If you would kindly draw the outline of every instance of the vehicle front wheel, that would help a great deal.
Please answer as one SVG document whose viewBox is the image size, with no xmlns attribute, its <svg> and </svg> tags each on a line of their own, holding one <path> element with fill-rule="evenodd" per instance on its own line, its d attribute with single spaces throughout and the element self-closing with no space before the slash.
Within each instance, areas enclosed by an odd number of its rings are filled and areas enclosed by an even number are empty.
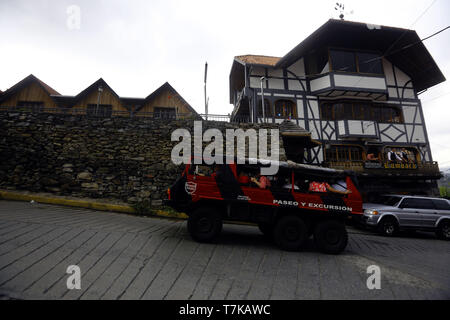
<svg viewBox="0 0 450 320">
<path fill-rule="evenodd" d="M 193 239 L 199 242 L 212 242 L 217 239 L 222 229 L 222 218 L 220 214 L 216 210 L 209 208 L 200 208 L 195 211 L 189 216 L 187 224 L 188 231 Z"/>
<path fill-rule="evenodd" d="M 302 219 L 296 216 L 284 216 L 278 220 L 275 227 L 273 232 L 274 236 L 275 243 L 282 249 L 288 251 L 297 251 L 301 249 L 307 240 L 308 234 L 307 226 Z"/>
<path fill-rule="evenodd" d="M 346 248 L 348 241 L 348 235 L 344 223 L 334 220 L 326 220 L 318 223 L 315 228 L 314 233 L 314 240 L 316 245 L 320 251 L 329 254 L 337 254 L 341 252 Z"/>
<path fill-rule="evenodd" d="M 444 221 L 439 224 L 436 234 L 437 233 L 438 238 L 444 240 L 450 240 L 450 221 Z"/>
<path fill-rule="evenodd" d="M 383 220 L 378 224 L 378 232 L 383 235 L 391 237 L 396 235 L 398 232 L 398 226 L 397 222 L 394 218 L 390 217 L 389 217 L 381 219 Z"/>
</svg>

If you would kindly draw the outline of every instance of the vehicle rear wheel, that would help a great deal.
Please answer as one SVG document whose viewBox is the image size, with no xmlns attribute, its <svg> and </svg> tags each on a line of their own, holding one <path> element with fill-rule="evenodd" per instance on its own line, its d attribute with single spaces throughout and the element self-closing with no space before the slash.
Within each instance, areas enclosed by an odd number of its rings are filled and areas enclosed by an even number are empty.
<svg viewBox="0 0 450 320">
<path fill-rule="evenodd" d="M 378 232 L 383 235 L 391 237 L 396 235 L 398 232 L 398 226 L 397 222 L 394 218 L 390 217 L 389 217 L 381 219 L 383 220 L 378 224 Z"/>
<path fill-rule="evenodd" d="M 439 224 L 439 225 L 436 233 L 439 239 L 446 240 L 450 240 L 450 221 L 444 221 Z"/>
<path fill-rule="evenodd" d="M 222 218 L 220 214 L 216 210 L 209 208 L 199 208 L 190 215 L 187 223 L 188 231 L 193 239 L 199 242 L 211 242 L 215 240 L 219 235 L 222 229 Z"/>
<path fill-rule="evenodd" d="M 258 227 L 261 232 L 264 236 L 266 238 L 272 240 L 273 238 L 274 227 L 273 224 L 265 222 L 260 222 L 259 224 L 258 222 Z"/>
<path fill-rule="evenodd" d="M 307 227 L 304 221 L 300 218 L 296 216 L 284 216 L 279 219 L 273 231 L 275 243 L 282 249 L 288 251 L 297 251 L 301 249 L 307 239 L 308 233 Z"/>
<path fill-rule="evenodd" d="M 334 220 L 326 220 L 318 223 L 315 228 L 314 233 L 314 240 L 316 245 L 320 251 L 329 254 L 337 254 L 341 252 L 346 248 L 348 241 L 348 235 L 344 223 Z"/>
</svg>

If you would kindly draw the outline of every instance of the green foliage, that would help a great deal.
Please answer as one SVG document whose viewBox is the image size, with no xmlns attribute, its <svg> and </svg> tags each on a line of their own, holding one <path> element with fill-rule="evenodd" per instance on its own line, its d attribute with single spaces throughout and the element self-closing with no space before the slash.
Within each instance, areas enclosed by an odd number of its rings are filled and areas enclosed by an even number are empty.
<svg viewBox="0 0 450 320">
<path fill-rule="evenodd" d="M 441 197 L 445 198 L 450 199 L 450 188 L 446 186 L 442 186 L 438 189 L 440 189 L 440 193 Z"/>
<path fill-rule="evenodd" d="M 156 213 L 154 209 L 152 208 L 151 203 L 150 201 L 146 200 L 144 201 L 138 202 L 131 205 L 137 215 L 147 216 L 152 215 L 153 215 Z"/>
</svg>

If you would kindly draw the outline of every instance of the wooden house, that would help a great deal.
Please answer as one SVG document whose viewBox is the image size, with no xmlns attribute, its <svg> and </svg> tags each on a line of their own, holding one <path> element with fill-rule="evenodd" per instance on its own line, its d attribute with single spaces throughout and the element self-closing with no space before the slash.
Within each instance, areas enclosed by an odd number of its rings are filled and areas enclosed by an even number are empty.
<svg viewBox="0 0 450 320">
<path fill-rule="evenodd" d="M 176 119 L 194 116 L 192 117 L 200 118 L 198 114 L 174 88 L 167 82 L 145 98 L 135 98 L 121 97 L 101 78 L 90 85 L 78 94 L 74 96 L 62 95 L 34 76 L 30 75 L 0 95 L 0 108 L 25 108 L 43 112 L 58 113 L 64 112 L 65 113 L 104 117 L 121 116 L 127 117 L 131 116 L 170 119 Z"/>
<path fill-rule="evenodd" d="M 50 108 L 57 108 L 57 103 L 52 96 L 60 94 L 48 85 L 31 74 L 4 92 L 0 96 L 0 107 L 12 106 L 17 107 L 31 107 L 35 109 Z"/>
</svg>

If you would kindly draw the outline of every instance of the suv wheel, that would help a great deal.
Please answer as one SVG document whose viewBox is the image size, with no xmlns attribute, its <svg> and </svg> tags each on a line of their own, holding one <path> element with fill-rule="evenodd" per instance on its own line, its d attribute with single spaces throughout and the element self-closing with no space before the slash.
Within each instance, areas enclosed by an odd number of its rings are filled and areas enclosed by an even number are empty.
<svg viewBox="0 0 450 320">
<path fill-rule="evenodd" d="M 307 238 L 308 234 L 307 226 L 302 219 L 296 216 L 284 216 L 279 219 L 273 231 L 275 243 L 284 250 L 289 251 L 297 251 L 301 249 L 305 242 Z"/>
<path fill-rule="evenodd" d="M 193 239 L 199 242 L 211 242 L 215 240 L 219 235 L 222 229 L 222 219 L 220 213 L 210 208 L 199 208 L 190 215 L 187 224 L 188 230 L 190 234 Z"/>
<path fill-rule="evenodd" d="M 314 231 L 314 239 L 315 243 L 319 250 L 325 253 L 330 254 L 337 254 L 341 252 L 346 248 L 348 241 L 348 235 L 344 223 L 334 220 L 326 220 L 318 223 Z"/>
<path fill-rule="evenodd" d="M 389 236 L 391 237 L 396 235 L 398 231 L 398 226 L 397 222 L 394 218 L 390 217 L 389 217 L 382 219 L 378 226 L 378 232 L 383 235 L 385 236 Z"/>
<path fill-rule="evenodd" d="M 437 233 L 438 238 L 444 240 L 450 240 L 450 221 L 444 221 L 439 224 L 436 234 Z"/>
</svg>

